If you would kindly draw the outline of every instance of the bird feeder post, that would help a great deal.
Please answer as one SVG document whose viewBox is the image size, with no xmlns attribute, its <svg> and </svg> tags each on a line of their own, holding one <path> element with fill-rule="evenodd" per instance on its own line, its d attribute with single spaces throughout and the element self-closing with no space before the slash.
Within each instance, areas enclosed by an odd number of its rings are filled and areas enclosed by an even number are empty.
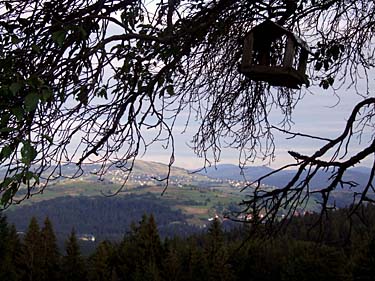
<svg viewBox="0 0 375 281">
<path fill-rule="evenodd" d="M 252 53 L 254 41 L 254 35 L 251 33 L 250 33 L 245 37 L 244 44 L 243 54 L 242 61 L 242 67 L 246 66 L 247 65 L 251 65 L 253 57 L 251 56 L 253 55 Z"/>
<path fill-rule="evenodd" d="M 291 36 L 287 36 L 287 40 L 286 44 L 284 57 L 283 64 L 284 67 L 293 67 L 293 65 L 295 54 L 295 44 Z"/>
<path fill-rule="evenodd" d="M 301 49 L 300 60 L 299 59 L 298 70 L 299 72 L 304 73 L 306 72 L 307 65 L 308 53 L 305 49 Z"/>
</svg>

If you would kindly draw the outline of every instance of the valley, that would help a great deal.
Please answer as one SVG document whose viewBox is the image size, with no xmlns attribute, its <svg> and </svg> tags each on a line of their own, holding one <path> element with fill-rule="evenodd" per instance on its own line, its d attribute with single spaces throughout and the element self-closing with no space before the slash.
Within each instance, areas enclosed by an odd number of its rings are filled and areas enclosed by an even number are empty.
<svg viewBox="0 0 375 281">
<path fill-rule="evenodd" d="M 270 171 L 270 168 L 262 167 L 249 168 L 243 176 L 236 165 L 227 165 L 219 166 L 215 169 L 207 169 L 207 173 L 194 173 L 178 167 L 172 167 L 168 182 L 159 180 L 167 176 L 168 166 L 159 163 L 138 161 L 134 165 L 132 173 L 128 177 L 126 173 L 118 169 L 109 169 L 105 175 L 100 177 L 96 174 L 101 167 L 93 165 L 88 165 L 80 177 L 74 177 L 75 173 L 74 166 L 63 167 L 65 178 L 57 180 L 51 184 L 40 194 L 34 196 L 18 205 L 14 206 L 5 211 L 9 221 L 15 224 L 18 230 L 22 232 L 26 230 L 30 219 L 34 216 L 41 222 L 48 216 L 54 224 L 58 236 L 66 237 L 73 227 L 78 233 L 91 234 L 100 239 L 119 240 L 128 229 L 131 223 L 139 221 L 143 214 L 154 214 L 162 236 L 180 235 L 184 236 L 201 231 L 206 228 L 212 218 L 217 217 L 229 227 L 238 224 L 227 219 L 228 214 L 234 219 L 243 208 L 239 203 L 251 193 L 251 188 L 240 191 L 246 184 L 244 176 L 248 179 L 254 179 Z M 333 195 L 336 206 L 340 207 L 349 205 L 352 199 L 350 191 L 338 190 Z M 305 208 L 298 210 L 301 214 L 306 211 L 311 212 L 319 212 L 319 206 L 316 199 L 311 198 Z M 290 173 L 277 181 L 283 184 Z M 270 189 L 278 187 L 269 185 Z M 127 182 L 123 185 L 126 178 Z"/>
</svg>

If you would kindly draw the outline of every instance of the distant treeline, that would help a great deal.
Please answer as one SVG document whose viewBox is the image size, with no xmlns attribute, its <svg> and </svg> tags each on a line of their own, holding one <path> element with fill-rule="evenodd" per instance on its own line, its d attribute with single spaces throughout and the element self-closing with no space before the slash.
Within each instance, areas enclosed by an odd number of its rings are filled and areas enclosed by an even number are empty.
<svg viewBox="0 0 375 281">
<path fill-rule="evenodd" d="M 87 233 L 94 234 L 98 239 L 120 240 L 126 232 L 130 230 L 130 224 L 134 221 L 139 221 L 143 214 L 153 214 L 157 220 L 158 228 L 162 237 L 178 235 L 179 236 L 187 236 L 198 231 L 197 227 L 188 224 L 187 219 L 191 217 L 183 213 L 179 210 L 172 209 L 166 200 L 161 200 L 151 193 L 147 193 L 139 195 L 133 194 L 108 198 L 101 196 L 90 197 L 80 196 L 75 197 L 67 196 L 44 201 L 30 205 L 21 206 L 7 212 L 8 221 L 15 224 L 18 231 L 26 231 L 31 217 L 35 217 L 40 224 L 47 216 L 54 223 L 55 231 L 58 237 L 66 237 L 69 233 L 73 226 L 78 233 Z"/>
<path fill-rule="evenodd" d="M 246 225 L 224 232 L 220 220 L 214 220 L 205 233 L 195 234 L 188 237 L 178 237 L 161 239 L 153 215 L 143 215 L 139 223 L 132 223 L 129 230 L 120 242 L 102 241 L 91 256 L 84 257 L 81 253 L 75 231 L 71 232 L 66 241 L 63 253 L 59 252 L 54 231 L 50 220 L 46 218 L 41 229 L 35 217 L 31 219 L 27 230 L 22 239 L 17 235 L 15 227 L 8 224 L 5 216 L 0 215 L 0 280 L 47 280 L 80 281 L 97 280 L 114 281 L 125 280 L 170 281 L 174 280 L 185 281 L 216 280 L 241 281 L 245 280 L 264 281 L 285 280 L 289 281 L 298 280 L 331 280 L 374 280 L 375 272 L 375 237 L 374 233 L 375 207 L 370 205 L 365 207 L 356 215 L 352 216 L 352 221 L 348 220 L 346 210 L 331 212 L 328 217 L 324 217 L 319 221 L 319 216 L 314 214 L 296 218 L 288 226 L 267 237 L 267 230 L 264 225 L 252 226 Z M 318 219 L 319 225 L 314 227 Z"/>
</svg>

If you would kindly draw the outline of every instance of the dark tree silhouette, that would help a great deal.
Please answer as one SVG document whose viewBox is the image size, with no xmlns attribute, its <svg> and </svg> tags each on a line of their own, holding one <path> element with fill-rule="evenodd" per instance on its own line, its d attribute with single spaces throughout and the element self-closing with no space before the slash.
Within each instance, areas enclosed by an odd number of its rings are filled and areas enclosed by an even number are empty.
<svg viewBox="0 0 375 281">
<path fill-rule="evenodd" d="M 115 252 L 114 247 L 109 241 L 105 241 L 100 243 L 96 249 L 95 253 L 89 258 L 88 265 L 89 263 L 88 278 L 89 280 L 98 281 L 113 280 L 117 280 L 114 266 L 115 256 Z"/>
<path fill-rule="evenodd" d="M 0 213 L 0 261 L 1 259 L 0 268 L 0 280 L 7 280 L 11 281 L 15 280 L 19 280 L 20 275 L 19 274 L 19 257 L 21 249 L 20 241 L 14 226 L 9 226 L 6 220 L 6 217 Z"/>
<path fill-rule="evenodd" d="M 23 273 L 21 280 L 30 280 L 28 281 L 37 280 L 42 280 L 43 276 L 43 267 L 42 269 L 43 261 L 41 253 L 42 251 L 42 242 L 39 224 L 38 223 L 35 217 L 32 217 L 27 231 L 24 238 L 23 242 L 23 246 L 20 259 Z"/>
<path fill-rule="evenodd" d="M 215 164 L 219 160 L 221 150 L 228 146 L 239 150 L 239 166 L 245 166 L 257 158 L 272 159 L 274 152 L 273 132 L 277 129 L 287 131 L 295 137 L 313 138 L 323 142 L 322 147 L 310 156 L 293 151 L 289 152 L 296 162 L 279 169 L 294 167 L 299 168 L 292 180 L 282 188 L 271 190 L 262 188 L 262 177 L 258 180 L 252 197 L 243 203 L 257 213 L 264 211 L 267 218 L 274 219 L 282 208 L 288 209 L 291 216 L 298 205 L 305 203 L 312 193 L 320 193 L 323 209 L 327 208 L 329 195 L 337 186 L 354 187 L 355 183 L 345 180 L 344 175 L 349 168 L 374 155 L 374 100 L 371 88 L 358 91 L 358 81 L 367 83 L 374 61 L 374 46 L 372 42 L 374 27 L 374 3 L 370 1 L 313 0 L 275 1 L 214 0 L 158 1 L 150 3 L 139 0 L 44 0 L 0 1 L 0 121 L 0 163 L 3 168 L 0 189 L 2 206 L 6 207 L 42 191 L 49 181 L 63 175 L 63 165 L 77 163 L 77 177 L 85 162 L 97 162 L 103 165 L 97 174 L 102 175 L 113 165 L 122 168 L 127 175 L 131 172 L 134 160 L 157 141 L 170 150 L 170 167 L 174 161 L 174 131 L 177 118 L 183 119 L 188 125 L 197 120 L 199 127 L 192 141 L 195 153 L 206 160 L 205 165 Z M 320 86 L 320 90 L 331 88 L 339 95 L 338 90 L 348 85 L 364 98 L 348 114 L 347 124 L 341 135 L 333 139 L 290 132 L 293 109 L 303 97 L 304 90 L 294 90 L 284 87 L 273 87 L 265 82 L 251 80 L 240 72 L 243 39 L 252 28 L 265 20 L 277 22 L 306 41 L 311 49 L 307 71 L 311 85 Z M 354 191 L 354 205 L 373 200 L 374 164 L 368 177 L 368 184 L 360 191 Z M 331 173 L 330 181 L 319 190 L 310 191 L 309 182 L 321 169 Z M 365 135 L 369 135 L 369 140 L 359 152 L 350 149 L 352 144 Z M 282 123 L 273 124 L 268 116 L 279 110 L 283 115 Z M 280 48 L 275 44 L 271 58 L 279 58 Z"/>
<path fill-rule="evenodd" d="M 86 280 L 86 274 L 87 274 L 85 266 L 85 261 L 81 254 L 76 235 L 74 229 L 73 229 L 67 241 L 66 240 L 66 245 L 65 249 L 67 254 L 62 258 L 61 271 L 61 276 L 62 280 Z"/>
<path fill-rule="evenodd" d="M 161 242 L 153 215 L 147 216 L 148 215 L 143 215 L 139 225 L 133 224 L 131 233 L 127 236 L 125 236 L 120 246 L 119 253 L 118 252 L 119 265 L 117 269 L 119 280 L 161 280 L 162 251 Z"/>
<path fill-rule="evenodd" d="M 56 280 L 58 275 L 60 263 L 60 258 L 56 238 L 53 228 L 52 224 L 48 217 L 44 220 L 44 225 L 41 231 L 41 240 L 42 238 L 41 246 L 41 250 L 40 254 L 42 258 L 43 278 L 42 280 Z"/>
</svg>

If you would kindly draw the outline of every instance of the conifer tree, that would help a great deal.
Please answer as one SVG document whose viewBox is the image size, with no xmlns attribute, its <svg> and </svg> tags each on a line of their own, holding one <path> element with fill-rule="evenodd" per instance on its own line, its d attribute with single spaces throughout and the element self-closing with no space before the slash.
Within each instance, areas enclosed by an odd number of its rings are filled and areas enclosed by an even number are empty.
<svg viewBox="0 0 375 281">
<path fill-rule="evenodd" d="M 186 264 L 185 271 L 187 276 L 186 280 L 193 281 L 204 281 L 208 279 L 208 273 L 209 269 L 207 264 L 207 260 L 201 248 L 198 244 L 196 237 L 190 237 L 187 242 L 187 254 L 185 258 L 186 260 L 184 263 Z"/>
<path fill-rule="evenodd" d="M 41 237 L 40 228 L 38 223 L 35 217 L 32 217 L 27 231 L 23 243 L 23 248 L 21 257 L 21 261 L 20 261 L 23 266 L 23 280 L 35 281 L 42 280 L 42 264 L 43 266 L 41 251 Z"/>
<path fill-rule="evenodd" d="M 21 244 L 14 225 L 9 227 L 5 217 L 0 212 L 0 280 L 5 280 L 9 281 L 18 280 L 19 276 L 18 267 L 19 258 L 18 258 L 21 248 Z"/>
<path fill-rule="evenodd" d="M 100 243 L 95 252 L 89 259 L 89 269 L 88 276 L 90 281 L 105 281 L 116 280 L 116 273 L 114 269 L 114 248 L 109 241 L 105 241 Z"/>
<path fill-rule="evenodd" d="M 8 225 L 6 219 L 6 217 L 2 215 L 1 211 L 0 213 L 0 259 L 1 261 L 5 260 L 7 252 L 7 241 L 9 229 L 8 231 Z M 3 269 L 3 265 L 4 264 L 0 263 L 0 275 Z"/>
<path fill-rule="evenodd" d="M 145 214 L 138 226 L 134 224 L 131 227 L 131 232 L 129 236 L 125 237 L 121 244 L 118 257 L 119 257 L 119 265 L 117 268 L 120 280 L 146 280 L 155 281 L 161 279 L 162 249 L 160 239 L 155 221 L 152 215 L 148 218 Z"/>
<path fill-rule="evenodd" d="M 288 257 L 281 268 L 281 280 L 290 281 L 317 281 L 315 280 L 324 281 L 346 281 L 351 280 L 348 270 L 349 268 L 349 263 L 347 258 L 343 252 L 333 247 L 302 241 L 289 241 L 288 246 L 287 253 L 283 253 Z"/>
<path fill-rule="evenodd" d="M 375 274 L 375 236 L 373 236 L 368 243 L 367 247 L 364 248 L 360 254 L 355 263 L 355 265 L 353 271 L 353 280 L 357 280 L 366 281 L 374 280 Z"/>
<path fill-rule="evenodd" d="M 62 262 L 62 280 L 71 281 L 82 281 L 86 280 L 85 262 L 81 254 L 76 235 L 74 229 L 73 229 L 66 243 L 66 256 L 63 257 Z"/>
<path fill-rule="evenodd" d="M 56 279 L 59 271 L 59 254 L 57 245 L 56 238 L 52 225 L 48 217 L 44 220 L 44 226 L 41 232 L 42 243 L 41 246 L 41 250 L 43 270 L 43 275 L 41 280 L 47 281 Z"/>
<path fill-rule="evenodd" d="M 11 225 L 9 229 L 8 243 L 8 256 L 10 259 L 10 263 L 8 263 L 7 272 L 8 270 L 7 279 L 5 280 L 10 281 L 15 280 L 19 280 L 21 274 L 20 272 L 21 262 L 22 244 L 18 235 L 17 232 L 15 225 Z"/>
<path fill-rule="evenodd" d="M 228 267 L 226 259 L 227 255 L 226 254 L 224 243 L 224 236 L 221 224 L 219 220 L 215 219 L 210 226 L 208 230 L 207 239 L 205 247 L 207 263 L 209 268 L 209 280 L 229 280 L 230 273 Z"/>
<path fill-rule="evenodd" d="M 180 281 L 182 278 L 182 274 L 183 276 L 182 270 L 181 249 L 177 248 L 176 244 L 179 243 L 183 243 L 183 241 L 174 239 L 173 241 L 166 239 L 164 243 L 164 260 L 162 274 L 163 272 L 163 280 L 170 281 Z"/>
</svg>

